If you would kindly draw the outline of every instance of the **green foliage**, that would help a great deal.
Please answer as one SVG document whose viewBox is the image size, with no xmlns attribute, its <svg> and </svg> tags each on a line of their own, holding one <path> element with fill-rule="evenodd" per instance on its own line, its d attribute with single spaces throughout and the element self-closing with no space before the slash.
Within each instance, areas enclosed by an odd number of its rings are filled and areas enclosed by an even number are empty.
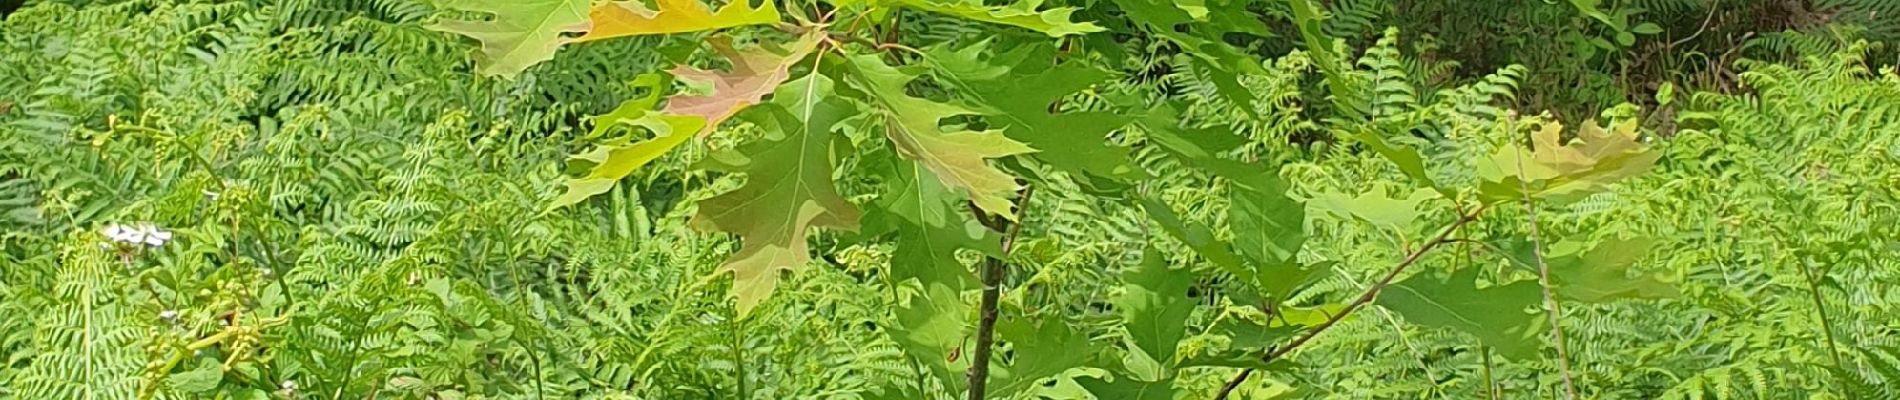
<svg viewBox="0 0 1900 400">
<path fill-rule="evenodd" d="M 1889 65 L 1894 9 L 1884 1 L 1769 2 L 1664 0 L 1536 2 L 922 0 L 785 2 L 162 1 L 35 1 L 0 24 L 0 317 L 0 398 L 227 398 L 944 399 L 971 396 L 1002 399 L 1397 398 L 1893 398 L 1900 375 L 1893 283 L 1900 280 L 1900 74 Z"/>
</svg>

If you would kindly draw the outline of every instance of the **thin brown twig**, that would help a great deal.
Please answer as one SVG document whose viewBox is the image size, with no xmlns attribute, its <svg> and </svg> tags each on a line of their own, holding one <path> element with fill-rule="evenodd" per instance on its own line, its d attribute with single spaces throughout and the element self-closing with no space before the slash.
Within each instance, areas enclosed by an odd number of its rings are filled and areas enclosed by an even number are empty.
<svg viewBox="0 0 1900 400">
<path fill-rule="evenodd" d="M 970 208 L 978 219 L 993 230 L 1005 232 L 1001 245 L 1002 254 L 985 260 L 981 278 L 983 286 L 980 303 L 980 316 L 974 353 L 971 359 L 972 364 L 966 372 L 968 380 L 968 400 L 982 400 L 986 394 L 989 365 L 994 345 L 994 327 L 997 319 L 1001 280 L 1006 271 L 1005 261 L 1020 230 L 1034 191 L 1034 186 L 1025 186 L 1019 199 L 1014 224 L 1001 217 L 986 218 L 982 211 L 972 203 Z"/>
<path fill-rule="evenodd" d="M 1301 347 L 1357 310 L 1376 299 L 1377 295 L 1411 265 L 1416 264 L 1424 255 L 1442 244 L 1452 242 L 1451 235 L 1461 227 L 1475 220 L 1484 212 L 1488 205 L 1480 205 L 1468 214 L 1463 214 L 1433 238 L 1412 251 L 1378 281 L 1369 287 L 1356 299 L 1339 312 L 1285 345 L 1275 348 L 1262 358 L 1263 363 L 1270 363 Z M 1225 400 L 1242 384 L 1250 377 L 1255 369 L 1247 368 L 1228 381 L 1213 399 L 1218 400 Z"/>
</svg>

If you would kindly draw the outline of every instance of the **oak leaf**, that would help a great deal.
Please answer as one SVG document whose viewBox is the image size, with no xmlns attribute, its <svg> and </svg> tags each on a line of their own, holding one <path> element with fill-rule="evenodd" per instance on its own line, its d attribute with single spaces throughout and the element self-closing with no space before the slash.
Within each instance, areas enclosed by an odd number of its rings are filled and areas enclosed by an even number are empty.
<svg viewBox="0 0 1900 400">
<path fill-rule="evenodd" d="M 1639 141 L 1635 121 L 1616 125 L 1609 131 L 1588 123 L 1579 131 L 1576 139 L 1567 143 L 1561 139 L 1562 125 L 1551 123 L 1532 135 L 1532 149 L 1528 151 L 1516 146 L 1505 146 L 1480 162 L 1478 172 L 1483 181 L 1480 186 L 1481 194 L 1494 199 L 1516 200 L 1528 196 L 1559 202 L 1574 200 L 1596 191 L 1620 179 L 1636 175 L 1648 169 L 1661 156 Z"/>
<path fill-rule="evenodd" d="M 640 0 L 607 2 L 595 5 L 588 13 L 594 24 L 593 29 L 575 40 L 582 42 L 629 36 L 706 31 L 747 25 L 770 24 L 778 22 L 780 18 L 773 1 L 763 1 L 759 7 L 751 7 L 748 0 L 731 1 L 716 11 L 711 10 L 698 0 L 656 0 L 657 10 L 648 10 Z"/>
<path fill-rule="evenodd" d="M 460 0 L 445 3 L 443 8 L 493 14 L 490 21 L 442 20 L 430 25 L 428 29 L 459 34 L 478 40 L 483 44 L 476 57 L 477 72 L 483 75 L 513 77 L 534 64 L 550 59 L 561 46 L 573 40 L 563 34 L 586 32 L 590 26 L 587 9 L 590 0 L 529 0 L 507 1 Z"/>
<path fill-rule="evenodd" d="M 746 314 L 773 291 L 781 271 L 799 271 L 810 261 L 807 239 L 810 228 L 825 227 L 851 230 L 858 226 L 859 211 L 836 192 L 832 178 L 831 133 L 836 124 L 854 111 L 847 103 L 830 96 L 831 80 L 815 74 L 781 87 L 773 104 L 751 114 L 757 117 L 753 122 L 769 132 L 784 133 L 781 140 L 755 142 L 741 149 L 735 169 L 747 175 L 746 182 L 738 188 L 701 202 L 693 221 L 694 225 L 740 235 L 742 246 L 721 268 L 735 273 L 734 290 L 740 315 Z"/>
<path fill-rule="evenodd" d="M 904 87 L 920 75 L 885 65 L 876 54 L 852 56 L 847 64 L 852 71 L 849 81 L 874 99 L 880 113 L 885 117 L 887 133 L 900 155 L 921 164 L 947 186 L 965 195 L 980 208 L 990 214 L 1014 218 L 1008 196 L 1020 187 L 1013 177 L 987 164 L 985 160 L 1036 151 L 995 131 L 947 130 L 940 125 L 944 119 L 959 116 L 981 114 L 972 109 L 910 96 Z"/>
</svg>

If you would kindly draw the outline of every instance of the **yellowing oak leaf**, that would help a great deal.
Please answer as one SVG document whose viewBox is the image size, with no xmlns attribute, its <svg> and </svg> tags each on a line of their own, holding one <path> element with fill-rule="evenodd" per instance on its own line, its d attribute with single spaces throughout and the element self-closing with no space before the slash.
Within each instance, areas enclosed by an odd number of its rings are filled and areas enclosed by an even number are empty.
<svg viewBox="0 0 1900 400">
<path fill-rule="evenodd" d="M 657 10 L 648 10 L 640 0 L 607 2 L 596 5 L 588 12 L 594 24 L 593 29 L 577 39 L 582 42 L 627 36 L 691 32 L 713 30 L 747 25 L 770 24 L 780 21 L 773 1 L 764 1 L 756 8 L 750 6 L 749 1 L 743 0 L 731 1 L 716 11 L 712 11 L 698 0 L 656 0 Z"/>
<path fill-rule="evenodd" d="M 680 65 L 672 74 L 682 79 L 711 83 L 713 91 L 704 95 L 677 95 L 669 98 L 664 110 L 650 111 L 657 98 L 649 97 L 629 100 L 609 114 L 596 117 L 596 135 L 622 124 L 643 128 L 656 134 L 654 138 L 635 144 L 605 146 L 574 158 L 593 163 L 593 167 L 587 176 L 566 180 L 566 191 L 550 204 L 553 209 L 577 203 L 612 188 L 620 179 L 684 143 L 695 134 L 703 136 L 713 131 L 718 125 L 744 109 L 757 104 L 787 79 L 791 65 L 802 59 L 816 47 L 816 36 L 806 36 L 785 52 L 774 52 L 760 47 L 743 51 L 735 50 L 725 38 L 708 39 L 734 66 L 730 72 L 707 71 Z M 658 79 L 641 78 L 651 84 Z"/>
<path fill-rule="evenodd" d="M 742 160 L 735 167 L 748 178 L 739 188 L 701 202 L 693 224 L 739 235 L 742 242 L 741 249 L 729 258 L 722 269 L 735 273 L 734 289 L 739 313 L 743 315 L 771 294 L 781 271 L 796 271 L 803 268 L 810 258 L 807 242 L 808 230 L 817 227 L 857 229 L 860 212 L 836 192 L 832 179 L 831 143 L 833 127 L 853 111 L 842 99 L 830 98 L 831 81 L 822 75 L 815 74 L 780 87 L 774 104 L 750 114 L 751 120 L 766 131 L 783 133 L 783 139 L 753 143 L 740 151 Z"/>
<path fill-rule="evenodd" d="M 1649 146 L 1639 142 L 1635 122 L 1626 122 L 1607 131 L 1592 124 L 1584 126 L 1573 141 L 1566 143 L 1561 138 L 1562 126 L 1553 122 L 1531 136 L 1533 149 L 1527 150 L 1513 146 L 1506 146 L 1479 163 L 1479 174 L 1484 182 L 1479 186 L 1483 195 L 1495 199 L 1520 199 L 1527 195 L 1559 202 L 1574 200 L 1600 189 L 1617 180 L 1641 173 L 1654 164 L 1660 154 L 1649 151 Z"/>
<path fill-rule="evenodd" d="M 986 159 L 1004 157 L 1036 151 L 1025 144 L 1009 139 L 997 131 L 945 131 L 940 124 L 943 119 L 958 116 L 980 114 L 972 109 L 910 96 L 905 91 L 905 85 L 919 75 L 886 65 L 874 54 L 851 57 L 847 64 L 851 71 L 851 82 L 873 98 L 886 120 L 886 132 L 901 156 L 921 164 L 947 186 L 965 195 L 982 210 L 991 214 L 1014 218 L 1008 196 L 1020 187 L 1013 177 L 987 164 Z"/>
<path fill-rule="evenodd" d="M 713 89 L 708 95 L 678 95 L 670 98 L 664 110 L 667 114 L 700 116 L 707 121 L 701 135 L 708 134 L 721 123 L 745 108 L 757 104 L 788 78 L 790 67 L 814 50 L 818 42 L 816 36 L 808 35 L 793 44 L 788 51 L 781 53 L 758 48 L 743 52 L 734 49 L 727 37 L 716 37 L 708 40 L 714 48 L 732 64 L 731 72 L 700 70 L 683 64 L 671 72 L 678 78 L 690 81 L 710 83 Z"/>
<path fill-rule="evenodd" d="M 1079 23 L 1070 21 L 1070 17 L 1077 8 L 1063 7 L 1037 11 L 1043 0 L 1027 0 L 1017 1 L 1005 6 L 990 6 L 979 0 L 896 0 L 899 4 L 916 9 L 952 15 L 973 20 L 1016 26 L 1037 31 L 1053 37 L 1103 31 L 1102 27 L 1086 22 Z"/>
<path fill-rule="evenodd" d="M 429 29 L 468 36 L 481 42 L 482 46 L 476 58 L 478 74 L 491 76 L 513 77 L 534 64 L 550 59 L 560 47 L 573 39 L 564 37 L 565 33 L 587 32 L 590 26 L 587 9 L 590 0 L 520 0 L 502 1 L 480 0 L 458 0 L 444 3 L 444 8 L 492 14 L 492 19 L 487 21 L 443 20 L 429 26 Z"/>
</svg>

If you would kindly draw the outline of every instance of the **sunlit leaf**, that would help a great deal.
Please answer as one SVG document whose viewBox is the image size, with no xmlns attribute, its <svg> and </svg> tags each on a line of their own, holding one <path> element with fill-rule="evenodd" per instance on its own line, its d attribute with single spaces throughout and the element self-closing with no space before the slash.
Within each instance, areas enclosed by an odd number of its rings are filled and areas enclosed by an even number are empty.
<svg viewBox="0 0 1900 400">
<path fill-rule="evenodd" d="M 995 131 L 947 130 L 941 125 L 944 119 L 957 116 L 980 114 L 972 109 L 911 96 L 905 92 L 905 85 L 919 76 L 884 64 L 876 54 L 850 57 L 851 82 L 873 97 L 880 113 L 885 117 L 888 136 L 901 155 L 922 165 L 947 186 L 964 195 L 985 212 L 1013 219 L 1010 195 L 1020 187 L 1013 177 L 987 164 L 986 160 L 1036 151 Z"/>
<path fill-rule="evenodd" d="M 1506 146 L 1487 158 L 1480 160 L 1478 171 L 1484 182 L 1480 186 L 1481 192 L 1489 198 L 1501 200 L 1522 200 L 1526 195 L 1554 202 L 1572 201 L 1602 188 L 1620 179 L 1638 174 L 1648 169 L 1661 156 L 1639 141 L 1635 121 L 1628 121 L 1608 131 L 1588 123 L 1579 131 L 1576 139 L 1567 143 L 1561 138 L 1562 126 L 1553 122 L 1532 135 L 1532 149 L 1527 150 L 1514 146 Z"/>
<path fill-rule="evenodd" d="M 892 0 L 895 2 L 912 8 L 951 15 L 972 20 L 1016 26 L 1040 32 L 1053 37 L 1103 31 L 1102 27 L 1086 22 L 1071 22 L 1071 15 L 1078 9 L 1073 7 L 1060 7 L 1038 11 L 1043 0 L 1018 0 L 999 6 L 986 5 L 982 0 Z"/>
<path fill-rule="evenodd" d="M 575 41 L 589 41 L 628 36 L 706 31 L 740 26 L 778 23 L 780 17 L 775 7 L 775 1 L 762 1 L 758 7 L 751 6 L 750 1 L 731 1 L 715 12 L 698 0 L 655 0 L 657 10 L 648 10 L 641 0 L 603 2 L 595 5 L 587 12 L 593 23 L 593 29 Z"/>
<path fill-rule="evenodd" d="M 562 45 L 573 40 L 562 35 L 588 31 L 591 25 L 587 14 L 588 0 L 528 0 L 510 1 L 455 0 L 443 3 L 443 8 L 471 11 L 493 15 L 488 21 L 442 20 L 430 25 L 430 29 L 464 35 L 480 41 L 482 46 L 476 57 L 477 71 L 483 75 L 513 77 L 534 64 L 550 59 Z"/>
<path fill-rule="evenodd" d="M 728 37 L 715 37 L 707 40 L 732 66 L 730 71 L 709 71 L 682 65 L 671 71 L 674 76 L 682 80 L 709 83 L 713 91 L 704 95 L 677 95 L 670 98 L 665 109 L 667 114 L 700 116 L 707 121 L 703 135 L 743 109 L 757 104 L 789 78 L 789 68 L 814 50 L 817 44 L 816 36 L 808 35 L 792 43 L 790 48 L 780 52 L 758 47 L 743 51 L 733 49 Z"/>
<path fill-rule="evenodd" d="M 1567 300 L 1595 303 L 1603 303 L 1632 299 L 1666 299 L 1675 297 L 1680 293 L 1674 284 L 1657 276 L 1636 274 L 1631 271 L 1638 261 L 1647 255 L 1654 246 L 1653 240 L 1646 238 L 1608 238 L 1585 250 L 1584 243 L 1566 241 L 1548 245 L 1546 260 L 1554 284 L 1553 291 Z M 1521 239 L 1500 243 L 1508 259 L 1528 271 L 1536 272 L 1537 266 L 1531 244 Z"/>
<path fill-rule="evenodd" d="M 614 127 L 624 125 L 644 128 L 656 134 L 652 139 L 629 145 L 607 145 L 575 157 L 593 163 L 592 169 L 584 176 L 562 182 L 568 189 L 551 203 L 551 208 L 565 207 L 611 189 L 619 180 L 682 144 L 697 134 L 702 136 L 711 132 L 721 123 L 747 107 L 755 105 L 787 79 L 788 69 L 812 50 L 816 43 L 816 38 L 804 37 L 783 53 L 760 47 L 742 51 L 733 49 L 725 38 L 715 38 L 708 40 L 734 67 L 728 72 L 705 71 L 681 65 L 673 72 L 674 76 L 694 81 L 710 82 L 713 88 L 711 93 L 703 95 L 677 95 L 669 98 L 664 109 L 656 112 L 649 109 L 658 101 L 655 96 L 630 99 L 608 114 L 596 117 L 594 135 L 602 134 Z M 643 77 L 635 82 L 657 92 L 661 79 Z"/>
<path fill-rule="evenodd" d="M 1437 197 L 1438 193 L 1425 189 L 1417 189 L 1404 198 L 1390 197 L 1384 189 L 1375 189 L 1356 196 L 1340 193 L 1319 193 L 1307 202 L 1308 208 L 1323 213 L 1329 214 L 1341 219 L 1356 219 L 1370 223 L 1383 229 L 1397 230 L 1409 228 L 1420 215 L 1419 207 L 1423 202 Z"/>
<path fill-rule="evenodd" d="M 587 153 L 579 154 L 575 158 L 591 162 L 593 166 L 586 175 L 561 182 L 566 188 L 562 194 L 550 202 L 550 209 L 563 207 L 577 203 L 597 194 L 603 193 L 615 186 L 621 179 L 685 142 L 704 127 L 704 118 L 692 116 L 668 115 L 652 111 L 643 111 L 630 121 L 613 121 L 607 123 L 624 124 L 639 127 L 654 134 L 652 138 L 634 144 L 601 146 Z"/>
</svg>

